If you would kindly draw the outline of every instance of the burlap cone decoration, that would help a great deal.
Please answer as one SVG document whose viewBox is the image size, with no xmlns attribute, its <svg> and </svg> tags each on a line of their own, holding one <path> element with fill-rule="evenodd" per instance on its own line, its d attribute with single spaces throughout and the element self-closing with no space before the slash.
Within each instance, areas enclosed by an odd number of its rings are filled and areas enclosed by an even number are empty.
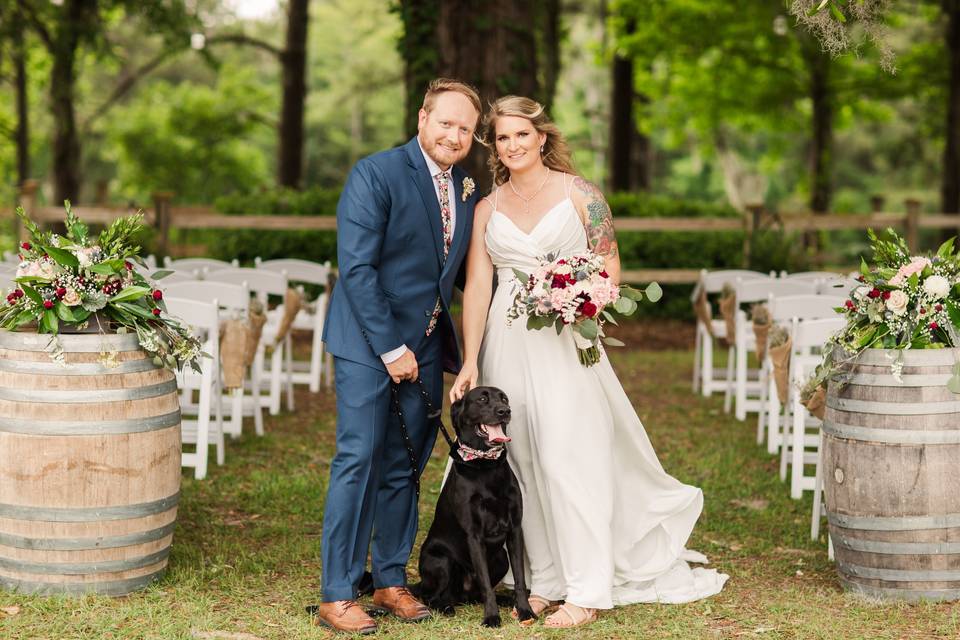
<svg viewBox="0 0 960 640">
<path fill-rule="evenodd" d="M 808 411 L 815 417 L 821 420 L 824 419 L 826 405 L 825 404 L 826 389 L 822 386 L 817 388 L 813 394 L 804 404 Z"/>
<path fill-rule="evenodd" d="M 695 313 L 699 321 L 704 324 L 710 336 L 713 338 L 715 337 L 712 323 L 712 311 L 707 297 L 706 288 L 701 286 L 698 294 L 693 303 Z"/>
<path fill-rule="evenodd" d="M 224 388 L 228 390 L 242 387 L 245 369 L 245 347 L 249 330 L 245 321 L 236 319 L 226 321 L 221 325 L 220 354 Z"/>
<path fill-rule="evenodd" d="M 767 350 L 768 338 L 768 334 L 773 322 L 760 323 L 755 320 L 753 322 L 753 328 L 755 336 L 756 346 L 756 351 L 758 359 L 761 363 L 764 361 Z"/>
<path fill-rule="evenodd" d="M 728 345 L 732 345 L 736 342 L 735 330 L 736 296 L 732 294 L 724 297 L 719 300 L 719 306 L 720 312 L 724 320 L 726 328 L 726 333 L 725 340 Z"/>
<path fill-rule="evenodd" d="M 279 324 L 274 344 L 278 344 L 284 340 L 302 306 L 303 299 L 300 292 L 292 288 L 288 288 L 285 294 L 284 301 L 284 312 Z"/>
<path fill-rule="evenodd" d="M 248 332 L 246 336 L 244 355 L 244 364 L 248 367 L 252 364 L 256 353 L 257 347 L 261 339 L 263 327 L 267 320 L 262 304 L 252 300 L 248 315 Z"/>
<path fill-rule="evenodd" d="M 776 386 L 778 398 L 781 405 L 785 405 L 788 399 L 789 383 L 789 371 L 790 357 L 792 345 L 792 339 L 788 337 L 786 341 L 781 345 L 769 347 L 769 353 L 773 368 L 773 375 Z"/>
</svg>

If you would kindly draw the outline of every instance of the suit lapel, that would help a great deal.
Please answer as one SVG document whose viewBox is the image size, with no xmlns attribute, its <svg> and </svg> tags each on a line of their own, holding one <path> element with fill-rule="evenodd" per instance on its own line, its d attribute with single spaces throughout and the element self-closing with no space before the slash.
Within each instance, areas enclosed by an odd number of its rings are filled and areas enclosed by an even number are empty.
<svg viewBox="0 0 960 640">
<path fill-rule="evenodd" d="M 444 261 L 442 241 L 442 224 L 439 203 L 433 184 L 433 180 L 430 175 L 416 138 L 413 138 L 407 145 L 408 161 L 411 178 L 416 185 L 424 205 L 422 210 L 426 218 L 430 229 L 434 247 L 438 261 L 442 265 Z"/>
</svg>

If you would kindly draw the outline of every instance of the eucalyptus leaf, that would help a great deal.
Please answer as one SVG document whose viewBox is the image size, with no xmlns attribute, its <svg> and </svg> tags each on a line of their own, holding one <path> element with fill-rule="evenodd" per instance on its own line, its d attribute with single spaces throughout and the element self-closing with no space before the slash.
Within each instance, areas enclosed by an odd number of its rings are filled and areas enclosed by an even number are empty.
<svg viewBox="0 0 960 640">
<path fill-rule="evenodd" d="M 654 303 L 659 301 L 662 297 L 663 291 L 659 284 L 655 282 L 651 282 L 646 288 L 645 292 L 649 300 Z"/>
<path fill-rule="evenodd" d="M 575 325 L 579 334 L 588 340 L 593 340 L 597 338 L 599 334 L 599 327 L 595 320 L 588 318 Z"/>
<path fill-rule="evenodd" d="M 613 347 L 624 347 L 625 343 L 615 338 L 611 337 L 604 337 L 602 340 L 605 345 Z"/>
</svg>

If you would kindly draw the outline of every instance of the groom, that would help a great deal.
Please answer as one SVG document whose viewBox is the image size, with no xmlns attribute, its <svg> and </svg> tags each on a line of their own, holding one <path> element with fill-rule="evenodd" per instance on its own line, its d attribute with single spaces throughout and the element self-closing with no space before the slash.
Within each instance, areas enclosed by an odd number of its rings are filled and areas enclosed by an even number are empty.
<svg viewBox="0 0 960 640">
<path fill-rule="evenodd" d="M 399 403 L 421 473 L 436 441 L 416 379 L 421 378 L 433 403 L 440 407 L 444 369 L 455 373 L 460 367 L 460 354 L 448 309 L 454 285 L 469 244 L 476 195 L 473 183 L 455 164 L 468 155 L 480 114 L 480 100 L 474 88 L 453 79 L 436 79 L 429 85 L 419 115 L 417 136 L 404 145 L 360 160 L 351 172 L 337 207 L 339 281 L 334 289 L 323 338 L 334 359 L 337 403 L 336 454 L 331 465 L 322 536 L 322 601 L 315 622 L 345 632 L 373 633 L 377 625 L 354 601 L 372 543 L 373 605 L 410 622 L 429 617 L 429 610 L 406 590 L 406 567 L 417 529 L 417 503 L 410 461 L 391 400 L 391 383 L 399 383 Z"/>
</svg>

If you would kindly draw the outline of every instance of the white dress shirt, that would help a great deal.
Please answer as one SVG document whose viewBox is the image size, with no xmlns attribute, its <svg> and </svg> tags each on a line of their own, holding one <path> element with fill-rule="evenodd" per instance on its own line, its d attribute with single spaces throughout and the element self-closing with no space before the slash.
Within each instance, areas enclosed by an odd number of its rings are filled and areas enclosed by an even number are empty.
<svg viewBox="0 0 960 640">
<path fill-rule="evenodd" d="M 443 171 L 437 164 L 423 149 L 418 138 L 418 145 L 426 163 L 438 202 L 440 204 L 440 196 L 439 183 L 436 176 Z M 452 165 L 446 170 L 451 173 L 447 179 L 448 187 L 448 196 L 451 215 L 451 242 L 456 226 L 457 207 L 454 184 L 452 177 Z M 408 348 L 405 344 L 386 353 L 379 355 L 385 364 L 389 364 L 395 361 L 405 354 Z"/>
</svg>

